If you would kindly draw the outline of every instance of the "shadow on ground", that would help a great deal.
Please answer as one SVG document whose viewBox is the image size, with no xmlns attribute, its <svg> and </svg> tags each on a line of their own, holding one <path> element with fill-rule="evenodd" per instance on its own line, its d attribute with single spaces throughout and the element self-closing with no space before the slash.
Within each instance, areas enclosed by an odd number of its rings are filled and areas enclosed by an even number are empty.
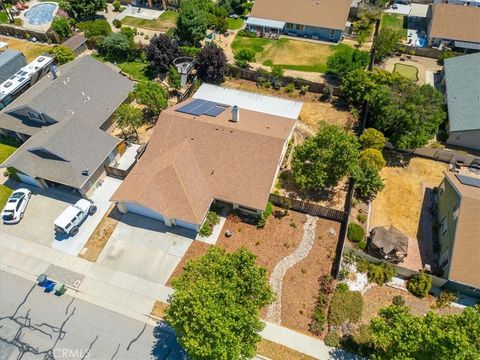
<svg viewBox="0 0 480 360">
<path fill-rule="evenodd" d="M 153 334 L 155 338 L 155 342 L 151 352 L 153 359 L 158 360 L 188 360 L 189 358 L 186 352 L 178 342 L 174 330 L 163 321 L 160 321 L 154 329 Z"/>
</svg>

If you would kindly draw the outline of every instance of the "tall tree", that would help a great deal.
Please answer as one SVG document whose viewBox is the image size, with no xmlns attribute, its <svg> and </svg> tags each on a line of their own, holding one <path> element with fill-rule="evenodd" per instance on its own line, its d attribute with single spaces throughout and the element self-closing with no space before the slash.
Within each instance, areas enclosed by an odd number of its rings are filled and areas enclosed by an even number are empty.
<svg viewBox="0 0 480 360">
<path fill-rule="evenodd" d="M 49 52 L 55 56 L 56 63 L 60 65 L 64 64 L 71 61 L 75 59 L 75 53 L 69 48 L 63 45 L 57 45 Z"/>
<path fill-rule="evenodd" d="M 210 43 L 204 47 L 197 57 L 195 65 L 198 75 L 203 81 L 211 83 L 218 84 L 223 83 L 225 79 L 225 75 L 227 71 L 227 60 L 224 51 L 214 43 Z"/>
<path fill-rule="evenodd" d="M 181 41 L 192 45 L 196 45 L 205 38 L 208 26 L 207 11 L 207 3 L 203 0 L 183 0 L 180 6 L 179 15 L 177 18 L 176 29 L 175 33 Z"/>
<path fill-rule="evenodd" d="M 59 4 L 61 8 L 65 10 L 70 16 L 78 20 L 87 19 L 95 17 L 96 13 L 104 9 L 106 5 L 106 0 L 61 0 Z"/>
<path fill-rule="evenodd" d="M 376 38 L 373 45 L 375 52 L 375 61 L 379 62 L 397 50 L 400 45 L 403 36 L 402 32 L 393 28 L 383 28 L 379 33 Z"/>
<path fill-rule="evenodd" d="M 139 104 L 145 105 L 150 113 L 154 116 L 158 116 L 162 110 L 168 106 L 168 93 L 166 89 L 158 83 L 151 81 L 142 81 L 137 84 L 132 92 L 132 94 Z"/>
<path fill-rule="evenodd" d="M 229 253 L 212 246 L 206 254 L 187 263 L 183 273 L 172 281 L 174 290 L 166 316 L 167 323 L 175 330 L 179 341 L 192 359 L 250 359 L 256 354 L 256 345 L 260 339 L 259 331 L 263 329 L 264 325 L 259 318 L 259 310 L 273 301 L 273 293 L 267 284 L 266 270 L 257 266 L 255 262 L 255 256 L 246 249 L 241 249 L 234 253 Z"/>
<path fill-rule="evenodd" d="M 301 189 L 308 190 L 320 190 L 336 186 L 339 181 L 345 176 L 353 174 L 356 170 L 358 166 L 358 159 L 360 146 L 356 137 L 353 133 L 341 130 L 339 127 L 332 125 L 323 125 L 318 132 L 313 138 L 306 139 L 304 143 L 295 148 L 292 164 L 293 173 L 295 182 Z"/>
<path fill-rule="evenodd" d="M 158 36 L 156 35 L 152 38 L 146 50 L 146 56 L 152 67 L 156 68 L 161 73 L 167 72 L 174 59 L 179 56 L 179 49 L 177 43 L 171 38 L 164 34 L 159 34 Z"/>
<path fill-rule="evenodd" d="M 134 131 L 137 139 L 138 139 L 138 134 L 137 130 L 143 123 L 143 113 L 140 109 L 129 104 L 122 104 L 117 109 L 114 114 L 115 121 L 118 127 L 121 129 L 124 136 L 126 138 L 125 130 L 129 129 Z"/>
<path fill-rule="evenodd" d="M 100 53 L 107 58 L 112 61 L 123 61 L 127 60 L 132 57 L 135 52 L 134 45 L 129 37 L 123 33 L 119 32 L 117 33 L 113 33 L 101 39 L 98 48 Z"/>
<path fill-rule="evenodd" d="M 71 28 L 69 22 L 67 18 L 63 17 L 56 16 L 53 20 L 51 26 L 52 30 L 63 39 L 64 39 L 68 38 L 71 34 Z"/>
<path fill-rule="evenodd" d="M 342 46 L 335 51 L 332 55 L 328 57 L 327 62 L 327 72 L 335 75 L 341 78 L 347 75 L 351 71 L 356 69 L 360 69 L 364 70 L 367 66 L 369 62 L 369 56 L 368 52 L 359 50 L 348 46 Z"/>
</svg>

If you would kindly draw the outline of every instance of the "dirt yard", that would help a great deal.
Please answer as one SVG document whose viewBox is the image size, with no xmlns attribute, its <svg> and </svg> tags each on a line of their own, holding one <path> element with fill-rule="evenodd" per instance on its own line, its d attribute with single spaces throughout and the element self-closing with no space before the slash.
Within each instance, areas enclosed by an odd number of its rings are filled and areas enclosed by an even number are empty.
<svg viewBox="0 0 480 360">
<path fill-rule="evenodd" d="M 316 240 L 312 249 L 307 257 L 288 270 L 284 278 L 282 294 L 282 325 L 303 333 L 308 335 L 312 335 L 308 330 L 308 326 L 311 321 L 311 317 L 313 313 L 319 289 L 318 279 L 323 275 L 330 274 L 337 244 L 340 227 L 339 223 L 323 219 L 318 219 L 316 230 Z M 334 232 L 330 232 L 333 228 Z"/>
<path fill-rule="evenodd" d="M 273 360 L 313 360 L 314 358 L 291 349 L 276 343 L 263 339 L 262 339 L 257 347 L 257 353 L 263 356 Z"/>
<path fill-rule="evenodd" d="M 405 301 L 405 304 L 411 309 L 413 314 L 418 315 L 424 315 L 429 311 L 433 311 L 440 314 L 451 314 L 462 313 L 461 309 L 453 307 L 449 307 L 440 309 L 431 308 L 435 303 L 434 299 L 430 296 L 423 299 L 420 299 L 407 292 L 387 286 L 375 286 L 367 291 L 363 296 L 364 302 L 364 307 L 362 319 L 362 323 L 369 323 L 371 319 L 377 315 L 380 308 L 385 307 L 392 304 L 392 300 L 394 296 L 398 295 L 402 296 Z"/>
<path fill-rule="evenodd" d="M 409 236 L 415 239 L 417 235 L 425 190 L 427 188 L 432 188 L 439 185 L 444 176 L 443 171 L 447 170 L 447 164 L 440 162 L 417 157 L 412 157 L 408 164 L 408 156 L 401 156 L 400 160 L 406 164 L 399 164 L 399 159 L 392 159 L 392 156 L 387 154 L 386 158 L 389 163 L 386 167 L 381 170 L 381 175 L 384 180 L 385 186 L 384 190 L 378 194 L 372 204 L 369 227 L 393 225 Z"/>
<path fill-rule="evenodd" d="M 37 57 L 41 55 L 49 52 L 53 47 L 50 45 L 35 43 L 26 40 L 11 38 L 13 37 L 6 37 L 0 36 L 0 41 L 8 43 L 8 48 L 18 50 L 22 52 L 26 56 L 27 63 L 33 61 Z"/>
</svg>

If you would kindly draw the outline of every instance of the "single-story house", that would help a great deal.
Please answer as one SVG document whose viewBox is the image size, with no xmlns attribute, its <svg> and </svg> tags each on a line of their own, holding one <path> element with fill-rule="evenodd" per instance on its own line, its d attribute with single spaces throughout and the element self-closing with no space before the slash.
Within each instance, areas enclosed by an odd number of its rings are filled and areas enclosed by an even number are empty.
<svg viewBox="0 0 480 360">
<path fill-rule="evenodd" d="M 188 100 L 162 112 L 155 127 L 152 137 L 143 155 L 111 199 L 122 213 L 130 212 L 162 221 L 168 226 L 176 225 L 198 231 L 202 224 L 213 202 L 227 203 L 247 214 L 258 215 L 265 209 L 295 125 L 295 119 L 280 116 L 203 99 L 196 98 Z M 291 101 L 270 97 L 271 106 Z"/>
<path fill-rule="evenodd" d="M 480 7 L 468 6 L 464 6 L 456 4 L 444 3 L 436 3 L 430 6 L 429 17 L 429 21 L 427 29 L 428 43 L 429 46 L 440 47 L 446 46 L 451 48 L 455 48 L 461 50 L 480 51 Z"/>
<path fill-rule="evenodd" d="M 134 83 L 88 55 L 61 66 L 43 78 L 0 112 L 0 134 L 18 137 L 24 144 L 3 163 L 2 167 L 11 167 L 15 169 L 21 181 L 35 186 L 44 187 L 62 185 L 78 191 L 85 196 L 104 171 L 104 165 L 114 160 L 118 152 L 120 140 L 104 131 L 113 123 L 112 113 L 127 99 Z"/>
<path fill-rule="evenodd" d="M 438 234 L 440 247 L 439 258 L 439 266 L 443 271 L 443 278 L 449 281 L 442 287 L 455 291 L 459 291 L 480 298 L 480 273 L 479 269 L 480 259 L 480 175 L 468 176 L 446 171 L 445 177 L 438 188 L 438 215 L 439 227 Z"/>
<path fill-rule="evenodd" d="M 449 134 L 447 144 L 476 150 L 480 150 L 480 53 L 479 53 L 450 58 L 445 60 L 444 69 L 444 82 L 446 90 L 446 96 L 448 107 L 448 130 Z"/>
<path fill-rule="evenodd" d="M 87 40 L 83 35 L 79 34 L 76 34 L 71 37 L 62 43 L 62 45 L 63 45 L 70 49 L 74 52 L 76 56 L 78 56 L 87 50 Z"/>
<path fill-rule="evenodd" d="M 25 57 L 22 52 L 17 50 L 11 49 L 7 49 L 4 51 L 0 52 L 0 83 L 2 83 L 12 76 L 19 70 L 26 65 L 26 61 Z"/>
<path fill-rule="evenodd" d="M 340 42 L 347 23 L 352 0 L 255 0 L 250 16 L 246 22 L 246 29 L 263 34 L 267 33 L 282 34 L 332 42 L 336 43 Z"/>
<path fill-rule="evenodd" d="M 467 6 L 480 7 L 480 0 L 434 0 L 434 3 L 445 3 L 456 4 L 464 6 Z"/>
</svg>

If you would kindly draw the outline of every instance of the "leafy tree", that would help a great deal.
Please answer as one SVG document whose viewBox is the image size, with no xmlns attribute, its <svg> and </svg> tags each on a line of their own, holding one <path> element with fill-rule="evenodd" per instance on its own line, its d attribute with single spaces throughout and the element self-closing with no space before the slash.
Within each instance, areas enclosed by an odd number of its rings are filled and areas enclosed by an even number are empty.
<svg viewBox="0 0 480 360">
<path fill-rule="evenodd" d="M 157 83 L 152 81 L 142 81 L 137 84 L 132 92 L 132 94 L 138 103 L 146 106 L 149 112 L 154 116 L 158 116 L 162 110 L 168 106 L 168 93 L 164 87 Z"/>
<path fill-rule="evenodd" d="M 381 29 L 374 42 L 373 46 L 375 50 L 375 54 L 374 57 L 375 61 L 379 62 L 390 55 L 397 50 L 401 42 L 403 36 L 402 32 L 393 28 L 387 28 L 389 27 Z"/>
<path fill-rule="evenodd" d="M 119 12 L 121 7 L 121 2 L 118 0 L 114 0 L 112 3 L 113 7 L 115 12 Z"/>
<path fill-rule="evenodd" d="M 336 126 L 330 125 L 323 125 L 315 137 L 307 139 L 302 145 L 296 147 L 293 157 L 292 164 L 294 179 L 296 183 L 301 189 L 307 190 L 319 190 L 335 186 L 343 177 L 352 173 L 358 165 L 359 145 L 357 138 L 353 133 L 344 131 Z"/>
<path fill-rule="evenodd" d="M 467 307 L 461 314 L 447 315 L 439 315 L 429 311 L 425 316 L 414 316 L 408 307 L 392 305 L 380 310 L 378 317 L 374 318 L 369 326 L 373 350 L 371 355 L 373 359 L 380 360 L 421 359 L 478 359 L 480 352 L 480 304 L 473 307 Z"/>
<path fill-rule="evenodd" d="M 164 72 L 168 71 L 169 67 L 172 63 L 175 58 L 179 56 L 179 49 L 177 43 L 165 34 L 160 34 L 159 36 L 155 35 L 151 40 L 146 50 L 146 56 L 151 65 L 156 68 L 160 72 Z"/>
<path fill-rule="evenodd" d="M 408 280 L 407 285 L 407 290 L 416 296 L 422 298 L 428 295 L 432 285 L 432 278 L 426 274 L 423 271 L 413 276 Z"/>
<path fill-rule="evenodd" d="M 57 34 L 63 39 L 64 39 L 68 38 L 71 34 L 71 28 L 68 20 L 64 17 L 55 16 L 53 20 L 51 26 L 52 30 Z"/>
<path fill-rule="evenodd" d="M 57 64 L 61 65 L 69 62 L 75 59 L 75 53 L 69 48 L 63 45 L 57 45 L 59 46 L 55 46 L 51 51 L 51 54 L 53 54 L 57 63 Z"/>
<path fill-rule="evenodd" d="M 342 46 L 330 56 L 328 57 L 327 62 L 327 72 L 335 75 L 342 79 L 346 75 L 353 70 L 358 69 L 365 69 L 369 62 L 369 56 L 368 52 L 359 50 L 348 46 Z"/>
<path fill-rule="evenodd" d="M 248 4 L 249 0 L 221 0 L 219 3 L 224 6 L 227 10 L 229 14 L 236 14 L 240 15 L 244 14 Z"/>
<path fill-rule="evenodd" d="M 179 13 L 176 24 L 176 35 L 179 37 L 180 41 L 193 45 L 195 45 L 205 38 L 208 26 L 207 11 L 208 4 L 203 0 L 183 0 L 181 3 Z"/>
<path fill-rule="evenodd" d="M 377 168 L 374 164 L 366 163 L 362 167 L 358 167 L 356 171 L 354 172 L 353 177 L 355 180 L 355 189 L 358 196 L 363 199 L 370 199 L 375 196 L 378 192 L 382 191 L 384 187 L 384 184 L 382 179 Z"/>
<path fill-rule="evenodd" d="M 364 131 L 364 133 L 360 136 L 359 140 L 361 144 L 363 149 L 373 149 L 382 150 L 385 145 L 386 139 L 385 141 L 385 136 L 379 131 L 373 128 L 369 128 Z"/>
<path fill-rule="evenodd" d="M 60 7 L 66 11 L 70 16 L 76 19 L 86 19 L 95 17 L 96 13 L 104 9 L 106 5 L 106 0 L 61 0 L 59 3 Z"/>
<path fill-rule="evenodd" d="M 137 140 L 138 138 L 137 128 L 143 124 L 143 113 L 140 109 L 129 104 L 122 104 L 117 109 L 114 114 L 115 121 L 118 127 L 121 129 L 124 136 L 126 138 L 125 130 L 130 129 L 134 130 Z"/>
<path fill-rule="evenodd" d="M 238 66 L 242 68 L 246 68 L 250 62 L 254 62 L 255 60 L 255 53 L 253 50 L 249 49 L 241 49 L 234 55 L 235 63 Z"/>
<path fill-rule="evenodd" d="M 166 316 L 167 322 L 175 331 L 181 345 L 185 348 L 192 359 L 250 359 L 256 354 L 256 345 L 260 339 L 258 332 L 262 330 L 264 325 L 259 319 L 259 310 L 273 301 L 274 297 L 272 292 L 267 283 L 266 270 L 257 266 L 255 262 L 255 256 L 246 249 L 241 249 L 234 253 L 228 253 L 216 247 L 211 247 L 205 255 L 188 262 L 183 273 L 172 281 L 174 290 Z"/>
<path fill-rule="evenodd" d="M 361 168 L 363 168 L 368 165 L 372 165 L 377 168 L 378 172 L 379 171 L 386 165 L 386 162 L 382 154 L 379 150 L 375 149 L 365 149 L 360 152 L 359 163 Z"/>
<path fill-rule="evenodd" d="M 115 61 L 123 61 L 127 60 L 132 57 L 135 51 L 132 47 L 132 43 L 128 36 L 122 33 L 112 33 L 101 40 L 99 44 L 99 52 L 104 56 L 110 60 Z"/>
<path fill-rule="evenodd" d="M 353 29 L 354 31 L 357 35 L 357 43 L 360 45 L 364 44 L 368 37 L 369 37 L 373 30 L 373 23 L 372 19 L 366 16 L 360 16 L 359 20 L 355 21 L 353 24 Z"/>
<path fill-rule="evenodd" d="M 352 71 L 342 79 L 341 93 L 345 96 L 349 103 L 355 106 L 360 106 L 364 102 L 366 97 L 370 92 L 375 85 L 375 83 L 372 79 L 369 73 L 364 71 L 363 69 L 358 69 Z"/>
<path fill-rule="evenodd" d="M 168 72 L 168 81 L 170 86 L 175 89 L 180 89 L 181 85 L 181 77 L 176 68 L 172 65 L 170 65 Z"/>
<path fill-rule="evenodd" d="M 224 51 L 214 43 L 209 43 L 211 44 L 206 45 L 199 54 L 196 61 L 195 66 L 197 70 L 197 73 L 201 80 L 211 83 L 217 84 L 224 83 L 225 75 L 227 71 L 227 60 Z"/>
</svg>

